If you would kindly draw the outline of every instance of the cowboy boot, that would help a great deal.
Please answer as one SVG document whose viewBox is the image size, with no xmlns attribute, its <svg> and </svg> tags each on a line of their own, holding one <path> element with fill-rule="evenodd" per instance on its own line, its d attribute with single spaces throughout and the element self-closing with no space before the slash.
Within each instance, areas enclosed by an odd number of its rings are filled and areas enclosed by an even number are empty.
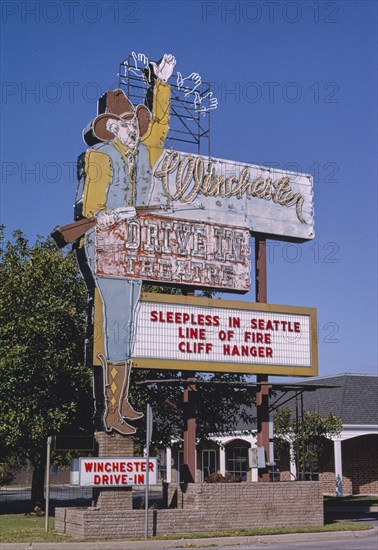
<svg viewBox="0 0 378 550">
<path fill-rule="evenodd" d="M 120 413 L 119 406 L 124 382 L 122 372 L 117 368 L 117 364 L 107 362 L 106 358 L 101 354 L 97 354 L 102 364 L 104 379 L 105 409 L 103 417 L 103 423 L 106 431 L 110 432 L 114 430 L 123 435 L 130 435 L 135 433 L 136 429 L 125 422 Z"/>
<path fill-rule="evenodd" d="M 120 413 L 123 418 L 134 421 L 143 418 L 144 414 L 140 412 L 135 411 L 131 404 L 129 403 L 128 396 L 129 385 L 130 381 L 131 365 L 131 361 L 126 361 L 124 364 L 125 373 L 124 380 L 124 385 L 122 389 L 120 405 Z"/>
</svg>

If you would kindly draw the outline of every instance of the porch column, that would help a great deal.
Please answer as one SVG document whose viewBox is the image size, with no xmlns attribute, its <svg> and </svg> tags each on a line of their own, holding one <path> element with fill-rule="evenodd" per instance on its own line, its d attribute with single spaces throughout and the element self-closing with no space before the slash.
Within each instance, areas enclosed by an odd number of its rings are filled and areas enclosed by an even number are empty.
<svg viewBox="0 0 378 550">
<path fill-rule="evenodd" d="M 290 445 L 290 472 L 291 476 L 290 480 L 293 481 L 297 479 L 297 472 L 295 456 L 294 448 L 291 442 Z"/>
<path fill-rule="evenodd" d="M 172 480 L 172 451 L 171 447 L 166 447 L 166 480 L 169 484 Z"/>
<path fill-rule="evenodd" d="M 220 474 L 224 476 L 226 472 L 226 451 L 225 446 L 220 446 L 219 449 L 219 468 Z"/>
<path fill-rule="evenodd" d="M 343 497 L 342 480 L 342 451 L 341 442 L 340 438 L 333 441 L 334 445 L 334 454 L 335 472 L 336 492 L 336 496 Z"/>
</svg>

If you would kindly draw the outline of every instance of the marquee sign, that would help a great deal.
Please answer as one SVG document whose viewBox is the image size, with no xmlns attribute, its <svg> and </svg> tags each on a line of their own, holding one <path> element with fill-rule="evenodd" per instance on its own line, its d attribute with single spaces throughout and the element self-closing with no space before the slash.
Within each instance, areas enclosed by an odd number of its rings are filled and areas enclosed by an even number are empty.
<svg viewBox="0 0 378 550">
<path fill-rule="evenodd" d="M 221 371 L 242 373 L 299 376 L 317 376 L 316 312 L 313 308 L 309 308 L 228 301 L 190 297 L 168 296 L 144 294 L 138 308 L 133 360 L 135 367 L 166 369 L 208 371 L 214 372 Z"/>
<path fill-rule="evenodd" d="M 167 283 L 172 285 L 187 284 L 194 286 L 207 287 L 246 292 L 250 288 L 249 250 L 248 246 L 249 232 L 244 229 L 194 221 L 186 221 L 147 214 L 138 214 L 138 216 L 106 228 L 96 227 L 95 247 L 96 253 L 96 275 L 113 278 L 140 279 Z"/>
<path fill-rule="evenodd" d="M 147 460 L 144 458 L 91 458 L 80 458 L 79 463 L 79 485 L 89 487 L 120 487 L 138 485 L 146 485 L 147 473 Z M 149 484 L 153 485 L 157 484 L 157 458 L 150 458 L 148 463 L 149 465 Z"/>
<path fill-rule="evenodd" d="M 229 226 L 245 227 L 251 231 L 289 240 L 304 241 L 314 239 L 313 196 L 312 175 L 290 172 L 261 166 L 173 151 L 165 150 L 155 166 L 150 190 L 147 199 L 143 194 L 139 194 L 140 204 L 148 205 L 181 204 L 187 205 L 181 216 L 189 220 L 225 224 Z"/>
</svg>

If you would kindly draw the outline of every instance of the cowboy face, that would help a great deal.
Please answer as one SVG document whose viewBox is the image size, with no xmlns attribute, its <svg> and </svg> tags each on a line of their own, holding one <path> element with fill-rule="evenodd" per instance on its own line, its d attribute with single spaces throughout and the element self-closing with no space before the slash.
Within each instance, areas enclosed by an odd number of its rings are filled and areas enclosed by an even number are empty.
<svg viewBox="0 0 378 550">
<path fill-rule="evenodd" d="M 121 120 L 113 119 L 109 120 L 106 125 L 106 128 L 118 138 L 121 142 L 125 146 L 130 149 L 134 149 L 137 145 L 140 137 L 140 134 L 138 120 L 135 115 L 132 119 L 119 119 Z"/>
</svg>

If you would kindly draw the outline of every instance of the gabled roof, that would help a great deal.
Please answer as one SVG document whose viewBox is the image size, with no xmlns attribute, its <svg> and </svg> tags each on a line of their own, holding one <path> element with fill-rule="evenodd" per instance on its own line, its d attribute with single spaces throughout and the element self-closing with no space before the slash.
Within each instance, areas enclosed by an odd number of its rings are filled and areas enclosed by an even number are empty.
<svg viewBox="0 0 378 550">
<path fill-rule="evenodd" d="M 317 412 L 323 416 L 333 413 L 341 418 L 344 424 L 359 425 L 378 425 L 378 376 L 371 375 L 351 374 L 342 374 L 333 376 L 301 381 L 302 385 L 310 385 L 319 383 L 340 386 L 335 388 L 320 388 L 313 392 L 305 392 L 303 397 L 304 409 Z"/>
</svg>

